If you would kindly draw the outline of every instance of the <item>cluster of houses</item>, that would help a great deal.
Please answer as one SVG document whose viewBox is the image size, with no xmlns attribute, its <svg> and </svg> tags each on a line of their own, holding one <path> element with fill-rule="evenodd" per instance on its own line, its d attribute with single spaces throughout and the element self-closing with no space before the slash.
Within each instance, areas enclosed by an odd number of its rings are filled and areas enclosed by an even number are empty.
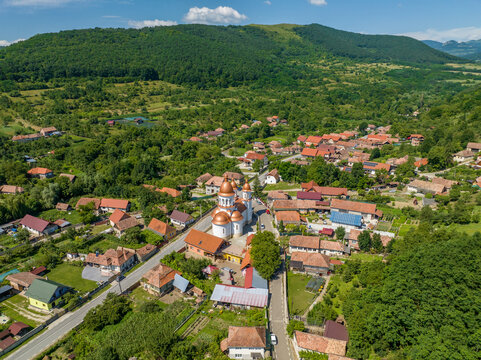
<svg viewBox="0 0 481 360">
<path fill-rule="evenodd" d="M 63 134 L 54 127 L 46 127 L 48 128 L 43 128 L 37 133 L 25 135 L 17 135 L 12 137 L 12 141 L 21 143 L 41 139 L 39 138 L 54 136 L 59 136 Z"/>
<path fill-rule="evenodd" d="M 0 332 L 0 350 L 4 350 L 8 348 L 21 338 L 31 330 L 30 326 L 22 322 L 14 322 L 6 329 Z"/>
</svg>

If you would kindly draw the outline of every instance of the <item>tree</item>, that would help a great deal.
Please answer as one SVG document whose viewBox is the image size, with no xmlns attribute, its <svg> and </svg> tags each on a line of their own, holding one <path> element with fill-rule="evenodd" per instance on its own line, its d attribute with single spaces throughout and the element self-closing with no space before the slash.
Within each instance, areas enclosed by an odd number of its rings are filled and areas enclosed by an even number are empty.
<svg viewBox="0 0 481 360">
<path fill-rule="evenodd" d="M 16 239 L 19 243 L 23 243 L 29 240 L 30 236 L 30 234 L 28 230 L 24 228 L 19 229 L 16 234 Z"/>
<path fill-rule="evenodd" d="M 181 197 L 182 201 L 186 202 L 191 200 L 191 192 L 189 188 L 187 187 L 186 187 L 182 190 Z"/>
<path fill-rule="evenodd" d="M 382 252 L 384 247 L 383 246 L 381 239 L 381 235 L 377 233 L 374 233 L 372 237 L 372 247 L 377 253 L 381 253 Z"/>
<path fill-rule="evenodd" d="M 270 280 L 282 263 L 279 244 L 275 239 L 274 234 L 267 231 L 255 234 L 252 240 L 251 257 L 253 261 L 253 265 L 262 277 L 267 280 Z"/>
<path fill-rule="evenodd" d="M 285 231 L 285 227 L 282 219 L 279 223 L 278 228 L 278 229 L 280 233 L 284 233 Z"/>
<path fill-rule="evenodd" d="M 121 237 L 121 241 L 126 244 L 139 244 L 143 242 L 144 241 L 142 232 L 138 226 L 134 227 L 126 230 L 124 234 Z"/>
<path fill-rule="evenodd" d="M 371 247 L 371 234 L 369 231 L 365 230 L 364 231 L 360 233 L 358 237 L 358 241 L 360 249 L 361 250 L 366 252 L 370 251 Z"/>
<path fill-rule="evenodd" d="M 336 228 L 335 232 L 336 234 L 336 238 L 339 240 L 344 240 L 344 238 L 346 234 L 345 228 L 341 226 L 340 226 Z"/>
<path fill-rule="evenodd" d="M 305 326 L 303 321 L 295 320 L 290 320 L 286 328 L 286 330 L 289 336 L 292 337 L 295 331 L 304 331 L 305 327 Z"/>
<path fill-rule="evenodd" d="M 252 167 L 254 171 L 258 173 L 262 169 L 264 164 L 261 160 L 257 159 L 256 159 L 253 164 Z"/>
<path fill-rule="evenodd" d="M 259 198 L 262 196 L 262 190 L 258 176 L 256 176 L 253 182 L 253 193 L 254 197 Z"/>
<path fill-rule="evenodd" d="M 381 157 L 381 153 L 379 149 L 379 148 L 376 147 L 372 152 L 370 156 L 370 160 L 374 160 L 379 158 Z"/>
</svg>

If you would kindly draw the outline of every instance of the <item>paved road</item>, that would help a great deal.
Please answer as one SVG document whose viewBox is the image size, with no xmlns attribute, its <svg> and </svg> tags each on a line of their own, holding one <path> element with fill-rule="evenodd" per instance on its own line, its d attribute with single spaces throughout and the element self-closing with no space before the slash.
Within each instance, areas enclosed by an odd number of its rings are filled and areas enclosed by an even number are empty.
<svg viewBox="0 0 481 360">
<path fill-rule="evenodd" d="M 80 324 L 88 311 L 94 307 L 102 303 L 109 292 L 120 293 L 120 289 L 118 283 L 77 310 L 62 317 L 48 326 L 45 331 L 26 344 L 10 354 L 6 359 L 11 360 L 27 360 L 32 359 L 53 345 L 75 327 Z M 165 247 L 145 263 L 130 274 L 119 284 L 123 291 L 133 285 L 141 279 L 142 275 L 156 265 L 163 257 L 172 252 L 181 249 L 185 245 L 184 240 L 189 231 L 187 231 L 176 240 Z M 201 231 L 207 231 L 211 224 L 211 219 L 209 214 L 192 227 Z"/>
</svg>

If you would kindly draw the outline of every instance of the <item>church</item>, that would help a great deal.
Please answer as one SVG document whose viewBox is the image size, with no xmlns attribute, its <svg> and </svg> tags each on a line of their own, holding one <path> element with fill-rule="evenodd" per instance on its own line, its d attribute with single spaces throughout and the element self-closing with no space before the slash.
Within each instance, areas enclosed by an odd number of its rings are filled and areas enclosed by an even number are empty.
<svg viewBox="0 0 481 360">
<path fill-rule="evenodd" d="M 252 192 L 249 184 L 246 180 L 239 197 L 236 193 L 238 187 L 233 179 L 230 183 L 226 176 L 224 180 L 220 188 L 218 195 L 218 207 L 212 212 L 212 227 L 213 235 L 224 239 L 228 239 L 232 237 L 241 237 L 244 233 L 244 226 L 252 221 L 253 206 L 252 203 Z"/>
</svg>

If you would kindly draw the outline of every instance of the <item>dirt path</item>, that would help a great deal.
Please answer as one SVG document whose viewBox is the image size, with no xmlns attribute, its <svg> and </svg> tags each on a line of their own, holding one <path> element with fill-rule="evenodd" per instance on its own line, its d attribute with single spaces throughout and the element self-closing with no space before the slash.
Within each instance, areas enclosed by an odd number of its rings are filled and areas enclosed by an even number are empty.
<svg viewBox="0 0 481 360">
<path fill-rule="evenodd" d="M 52 316 L 48 315 L 43 315 L 35 314 L 25 309 L 24 308 L 12 303 L 7 300 L 4 303 L 5 306 L 25 317 L 33 321 L 41 323 L 46 321 L 47 320 Z"/>
<path fill-rule="evenodd" d="M 327 278 L 323 288 L 320 294 L 315 300 L 309 307 L 305 312 L 303 315 L 304 318 L 307 318 L 308 313 L 310 312 L 315 305 L 316 304 L 322 300 L 327 290 L 331 276 L 330 274 Z"/>
</svg>

